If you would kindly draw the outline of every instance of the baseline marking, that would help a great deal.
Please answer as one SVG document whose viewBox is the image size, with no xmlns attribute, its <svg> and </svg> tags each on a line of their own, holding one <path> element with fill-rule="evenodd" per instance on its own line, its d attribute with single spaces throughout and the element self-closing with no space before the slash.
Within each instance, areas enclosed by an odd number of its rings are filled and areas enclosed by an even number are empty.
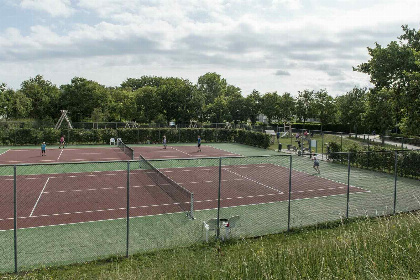
<svg viewBox="0 0 420 280">
<path fill-rule="evenodd" d="M 189 156 L 193 157 L 194 156 L 188 153 L 178 149 L 171 146 L 170 147 L 170 148 L 182 153 L 183 153 Z"/>
</svg>

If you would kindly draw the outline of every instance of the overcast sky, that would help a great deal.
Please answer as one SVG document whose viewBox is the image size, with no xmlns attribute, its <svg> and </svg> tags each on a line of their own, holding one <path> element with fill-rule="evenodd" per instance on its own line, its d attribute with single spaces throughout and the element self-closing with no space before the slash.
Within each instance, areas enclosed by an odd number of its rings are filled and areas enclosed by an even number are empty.
<svg viewBox="0 0 420 280">
<path fill-rule="evenodd" d="M 238 0 L 231 1 L 213 0 L 0 0 L 0 81 L 17 90 L 23 81 L 40 74 L 58 86 L 69 83 L 76 76 L 93 80 L 107 86 L 118 86 L 126 79 L 149 75 L 186 78 L 195 84 L 200 76 L 208 72 L 217 72 L 231 84 L 241 88 L 243 95 L 248 95 L 254 88 L 262 93 L 277 91 L 279 93 L 289 92 L 296 95 L 299 90 L 313 90 L 326 89 L 332 96 L 343 94 L 356 86 L 369 86 L 369 76 L 352 71 L 352 67 L 368 60 L 367 48 L 377 42 L 384 46 L 402 34 L 401 24 L 418 30 L 420 26 L 420 0 L 414 0 Z"/>
</svg>

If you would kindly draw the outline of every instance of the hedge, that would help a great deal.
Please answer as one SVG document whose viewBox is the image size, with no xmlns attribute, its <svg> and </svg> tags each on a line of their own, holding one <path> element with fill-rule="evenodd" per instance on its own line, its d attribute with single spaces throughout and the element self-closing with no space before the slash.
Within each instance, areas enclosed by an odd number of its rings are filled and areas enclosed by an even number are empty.
<svg viewBox="0 0 420 280">
<path fill-rule="evenodd" d="M 44 142 L 50 145 L 58 143 L 61 135 L 65 136 L 67 144 L 108 144 L 111 138 L 122 138 L 124 142 L 128 144 L 153 143 L 161 143 L 164 135 L 166 135 L 168 143 L 187 143 L 196 142 L 199 134 L 204 142 L 210 143 L 213 142 L 235 142 L 263 148 L 268 148 L 270 144 L 270 136 L 259 132 L 246 131 L 242 130 L 234 130 L 207 128 L 183 128 L 179 129 L 161 128 L 132 128 L 110 129 L 68 129 L 58 130 L 50 128 L 37 129 L 31 128 L 18 128 L 14 129 L 0 129 L 0 145 L 38 145 Z"/>
<path fill-rule="evenodd" d="M 395 172 L 395 152 L 384 150 L 375 150 L 366 152 L 350 151 L 350 164 L 355 167 L 383 172 L 391 174 Z M 403 177 L 420 178 L 420 152 L 416 151 L 397 152 L 397 175 Z M 336 163 L 347 164 L 348 160 L 348 155 L 344 153 L 332 153 L 329 158 Z"/>
</svg>

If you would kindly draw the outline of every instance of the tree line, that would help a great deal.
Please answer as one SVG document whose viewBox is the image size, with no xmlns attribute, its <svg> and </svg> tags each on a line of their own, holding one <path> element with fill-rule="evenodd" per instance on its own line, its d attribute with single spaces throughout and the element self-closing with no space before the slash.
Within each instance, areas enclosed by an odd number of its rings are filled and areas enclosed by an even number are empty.
<svg viewBox="0 0 420 280">
<path fill-rule="evenodd" d="M 240 88 L 230 84 L 217 73 L 207 73 L 199 77 L 195 84 L 186 79 L 171 77 L 143 76 L 139 78 L 129 78 L 116 87 L 107 87 L 94 81 L 79 77 L 73 78 L 70 83 L 58 87 L 40 75 L 22 82 L 20 89 L 13 90 L 4 83 L 0 83 L 0 116 L 6 120 L 12 120 L 28 118 L 46 120 L 58 120 L 61 108 L 70 111 L 70 117 L 73 122 L 88 121 L 134 121 L 140 123 L 167 123 L 171 121 L 185 124 L 191 121 L 206 122 L 247 122 L 256 123 L 259 114 L 265 115 L 270 123 L 274 122 L 278 123 L 298 121 L 305 122 L 310 119 L 315 119 L 322 124 L 332 124 L 336 123 L 347 124 L 351 131 L 375 130 L 381 133 L 389 129 L 412 135 L 420 134 L 420 32 L 403 25 L 404 34 L 384 48 L 378 44 L 373 48 L 368 48 L 370 60 L 357 66 L 353 70 L 369 74 L 374 87 L 370 89 L 357 87 L 336 97 L 331 96 L 326 89 L 312 90 L 307 89 L 299 91 L 295 97 L 290 93 L 267 92 L 263 94 L 256 90 L 243 97 Z"/>
</svg>

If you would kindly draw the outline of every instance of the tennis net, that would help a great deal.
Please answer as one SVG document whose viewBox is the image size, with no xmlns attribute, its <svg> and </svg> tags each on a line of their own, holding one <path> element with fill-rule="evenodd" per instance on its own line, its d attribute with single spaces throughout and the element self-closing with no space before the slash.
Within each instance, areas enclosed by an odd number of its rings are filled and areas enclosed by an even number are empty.
<svg viewBox="0 0 420 280">
<path fill-rule="evenodd" d="M 193 193 L 178 184 L 170 178 L 166 176 L 160 171 L 156 168 L 148 161 L 147 161 L 141 154 L 139 158 L 140 168 L 145 170 L 147 174 L 161 190 L 163 190 L 175 203 L 178 206 L 185 212 L 189 218 L 194 219 L 193 213 L 194 197 Z"/>
<path fill-rule="evenodd" d="M 122 140 L 118 139 L 117 144 L 117 145 L 121 150 L 122 151 L 128 156 L 129 156 L 131 160 L 134 160 L 134 150 L 125 144 Z"/>
</svg>

